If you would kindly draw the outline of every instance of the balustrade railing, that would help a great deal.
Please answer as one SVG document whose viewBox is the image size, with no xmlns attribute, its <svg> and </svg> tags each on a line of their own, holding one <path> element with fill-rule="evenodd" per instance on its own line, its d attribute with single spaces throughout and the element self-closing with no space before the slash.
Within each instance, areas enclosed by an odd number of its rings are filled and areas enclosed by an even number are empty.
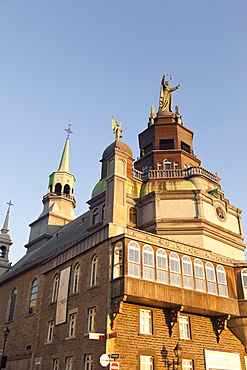
<svg viewBox="0 0 247 370">
<path fill-rule="evenodd" d="M 133 169 L 133 177 L 143 181 L 146 181 L 150 179 L 179 178 L 185 178 L 183 179 L 189 178 L 193 176 L 199 175 L 211 180 L 212 181 L 218 184 L 220 183 L 220 177 L 215 174 L 202 167 L 190 167 L 188 168 L 184 169 L 180 169 L 158 170 L 149 170 L 145 172 L 142 172 L 135 169 Z"/>
</svg>

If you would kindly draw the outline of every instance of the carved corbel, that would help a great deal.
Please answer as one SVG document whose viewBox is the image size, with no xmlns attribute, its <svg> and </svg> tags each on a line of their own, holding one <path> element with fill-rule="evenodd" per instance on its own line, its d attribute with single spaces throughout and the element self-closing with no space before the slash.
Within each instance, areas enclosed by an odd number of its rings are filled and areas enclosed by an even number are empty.
<svg viewBox="0 0 247 370">
<path fill-rule="evenodd" d="M 180 306 L 179 304 L 179 306 L 172 308 L 168 310 L 168 316 L 167 324 L 169 332 L 169 336 L 171 337 L 172 335 L 172 331 L 175 324 L 176 323 L 178 322 L 179 313 L 182 311 L 183 311 L 184 306 Z"/>
<path fill-rule="evenodd" d="M 220 337 L 221 334 L 223 330 L 225 330 L 227 326 L 227 322 L 231 317 L 231 315 L 222 315 L 224 316 L 216 317 L 215 320 L 215 331 L 216 335 L 217 343 L 219 343 Z"/>
<path fill-rule="evenodd" d="M 110 323 L 111 329 L 113 329 L 114 323 L 114 321 L 118 313 L 121 313 L 121 305 L 123 301 L 123 297 L 119 298 L 115 298 L 111 300 L 111 306 L 110 319 Z"/>
</svg>

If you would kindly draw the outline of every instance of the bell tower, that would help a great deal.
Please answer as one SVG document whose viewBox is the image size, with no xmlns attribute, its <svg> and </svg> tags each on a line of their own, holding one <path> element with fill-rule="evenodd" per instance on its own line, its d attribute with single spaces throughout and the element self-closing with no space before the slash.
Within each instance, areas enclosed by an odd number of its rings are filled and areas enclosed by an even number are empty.
<svg viewBox="0 0 247 370">
<path fill-rule="evenodd" d="M 12 243 L 10 236 L 8 233 L 9 230 L 8 227 L 9 222 L 10 206 L 14 205 L 10 202 L 6 203 L 8 204 L 8 208 L 7 212 L 2 229 L 1 228 L 0 241 L 0 275 L 1 275 L 11 267 L 11 264 L 9 262 L 9 255 L 10 247 Z"/>
<path fill-rule="evenodd" d="M 75 179 L 74 175 L 69 172 L 69 136 L 72 132 L 69 125 L 68 129 L 66 129 L 68 135 L 67 136 L 60 163 L 57 171 L 53 172 L 49 177 L 48 192 L 44 196 L 42 201 L 43 205 L 43 210 L 39 217 L 29 225 L 31 227 L 29 241 L 25 248 L 32 249 L 32 250 L 42 245 L 61 229 L 62 227 L 76 218 L 74 211 L 76 204 L 74 196 L 74 187 Z"/>
</svg>

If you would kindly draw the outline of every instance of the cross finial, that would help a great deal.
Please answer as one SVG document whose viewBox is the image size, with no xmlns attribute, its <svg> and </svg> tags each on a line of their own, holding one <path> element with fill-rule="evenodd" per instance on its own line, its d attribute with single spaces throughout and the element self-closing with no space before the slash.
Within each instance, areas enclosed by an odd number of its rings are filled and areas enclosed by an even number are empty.
<svg viewBox="0 0 247 370">
<path fill-rule="evenodd" d="M 67 138 L 69 138 L 69 136 L 72 132 L 73 133 L 70 128 L 72 125 L 73 124 L 68 124 L 68 128 L 64 130 L 67 132 Z"/>
<path fill-rule="evenodd" d="M 10 207 L 14 205 L 13 204 L 11 201 L 10 199 L 10 201 L 5 204 L 8 204 L 8 208 L 7 212 L 9 212 L 10 211 Z"/>
</svg>

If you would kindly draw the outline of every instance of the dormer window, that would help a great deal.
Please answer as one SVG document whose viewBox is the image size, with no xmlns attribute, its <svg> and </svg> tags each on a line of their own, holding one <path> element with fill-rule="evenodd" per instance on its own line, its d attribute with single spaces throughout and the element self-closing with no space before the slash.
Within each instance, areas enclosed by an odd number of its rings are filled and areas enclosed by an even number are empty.
<svg viewBox="0 0 247 370">
<path fill-rule="evenodd" d="M 97 208 L 95 208 L 93 212 L 93 216 L 92 223 L 94 225 L 99 222 L 99 209 Z"/>
</svg>

